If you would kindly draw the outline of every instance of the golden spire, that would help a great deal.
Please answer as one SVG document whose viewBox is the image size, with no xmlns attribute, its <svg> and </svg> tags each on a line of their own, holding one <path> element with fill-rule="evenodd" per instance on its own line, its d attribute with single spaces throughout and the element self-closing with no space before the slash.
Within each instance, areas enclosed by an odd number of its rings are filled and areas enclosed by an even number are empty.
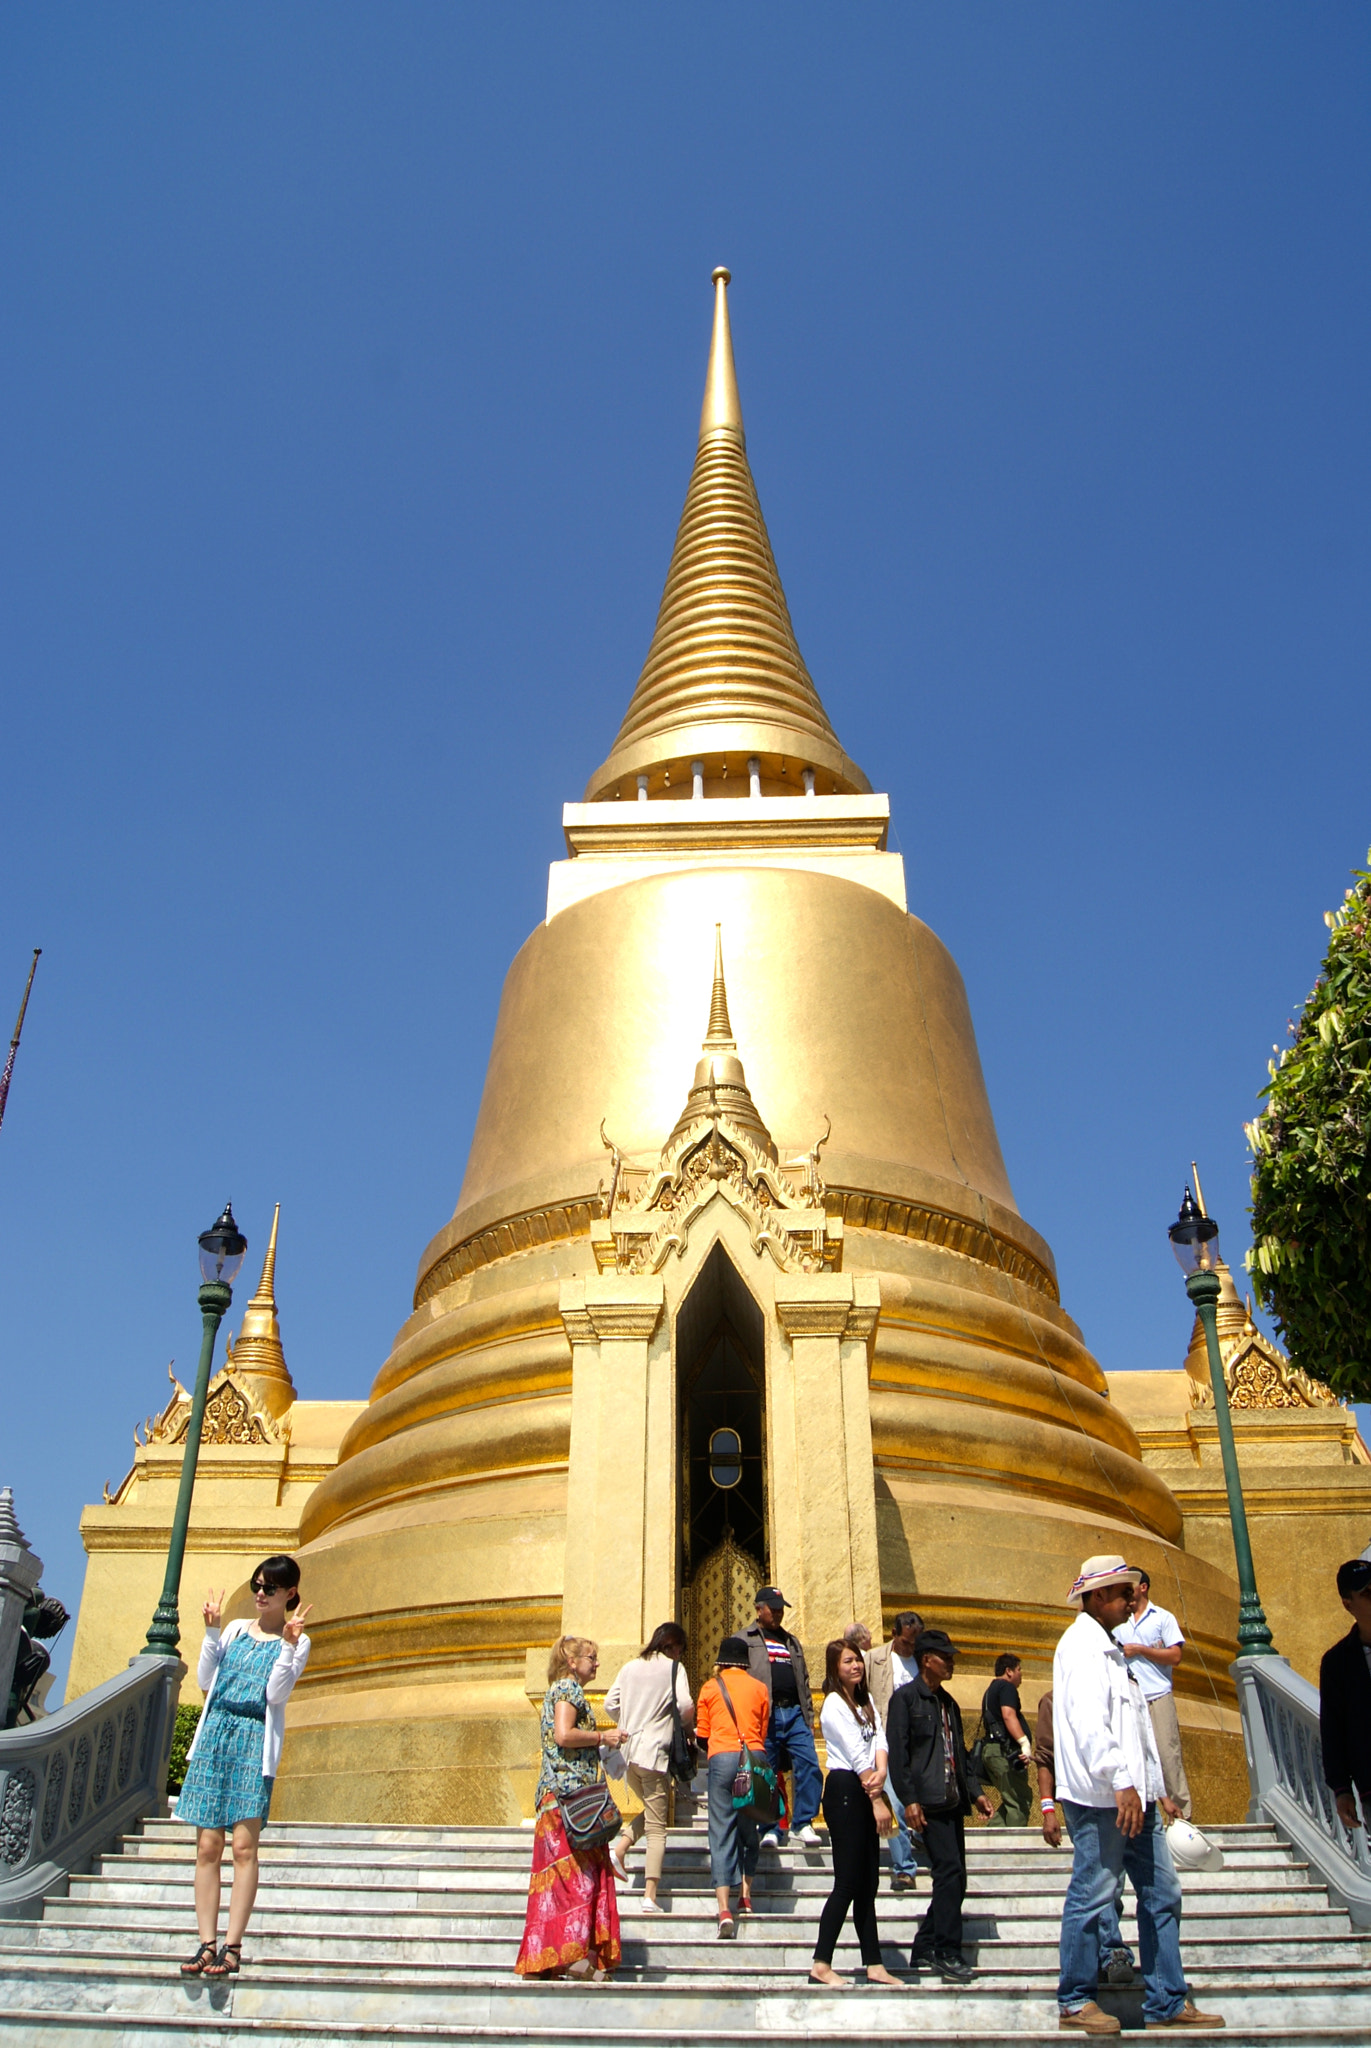
<svg viewBox="0 0 1371 2048">
<path fill-rule="evenodd" d="M 712 793 L 746 795 L 750 760 L 756 759 L 765 792 L 802 794 L 804 768 L 815 769 L 821 794 L 867 792 L 871 785 L 843 751 L 800 654 L 749 465 L 734 366 L 726 293 L 730 273 L 719 267 L 714 271 L 715 313 L 697 454 L 648 656 L 612 752 L 586 789 L 586 800 L 636 796 L 635 779 L 645 774 L 651 797 L 690 792 L 690 761 L 700 759 Z"/>
<path fill-rule="evenodd" d="M 721 926 L 716 924 L 714 975 L 708 1029 L 685 1106 L 668 1142 L 668 1147 L 694 1124 L 723 1116 L 748 1133 L 760 1150 L 776 1164 L 778 1152 L 751 1096 L 731 1031 L 722 957 Z"/>
<path fill-rule="evenodd" d="M 732 273 L 720 265 L 711 273 L 715 291 L 715 314 L 700 427 L 700 442 L 715 431 L 731 433 L 745 449 L 745 437 L 733 355 L 726 296 Z"/>
<path fill-rule="evenodd" d="M 731 1031 L 722 956 L 721 924 L 716 923 L 714 976 L 708 1029 L 702 1048 L 705 1052 L 737 1050 Z"/>
<path fill-rule="evenodd" d="M 246 1307 L 238 1339 L 228 1347 L 228 1362 L 237 1376 L 254 1378 L 263 1402 L 275 1419 L 294 1403 L 296 1392 L 284 1357 L 274 1290 L 274 1278 L 280 1207 L 277 1203 L 258 1288 Z"/>
</svg>

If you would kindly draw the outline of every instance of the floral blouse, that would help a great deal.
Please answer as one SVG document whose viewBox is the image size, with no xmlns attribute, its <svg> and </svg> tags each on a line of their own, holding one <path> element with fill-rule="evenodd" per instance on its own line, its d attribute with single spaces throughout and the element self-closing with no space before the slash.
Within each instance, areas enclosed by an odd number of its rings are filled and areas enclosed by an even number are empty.
<svg viewBox="0 0 1371 2048">
<path fill-rule="evenodd" d="M 540 1807 L 546 1798 L 556 1798 L 596 1783 L 600 1774 L 599 1746 L 564 1750 L 555 1740 L 555 1710 L 558 1703 L 565 1701 L 575 1708 L 575 1727 L 589 1730 L 597 1725 L 579 1680 L 567 1674 L 551 1684 L 544 1696 L 540 1721 L 542 1764 L 537 1786 L 536 1803 Z"/>
</svg>

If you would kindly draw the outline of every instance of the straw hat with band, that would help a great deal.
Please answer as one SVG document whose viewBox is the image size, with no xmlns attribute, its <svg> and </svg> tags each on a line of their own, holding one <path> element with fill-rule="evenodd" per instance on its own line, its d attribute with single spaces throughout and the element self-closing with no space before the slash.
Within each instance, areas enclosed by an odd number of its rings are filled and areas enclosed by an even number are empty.
<svg viewBox="0 0 1371 2048">
<path fill-rule="evenodd" d="M 1140 1584 L 1143 1575 L 1140 1569 L 1129 1567 L 1122 1555 L 1097 1555 L 1085 1560 L 1080 1572 L 1067 1597 L 1067 1604 L 1080 1608 L 1085 1593 L 1125 1581 L 1134 1589 Z"/>
</svg>

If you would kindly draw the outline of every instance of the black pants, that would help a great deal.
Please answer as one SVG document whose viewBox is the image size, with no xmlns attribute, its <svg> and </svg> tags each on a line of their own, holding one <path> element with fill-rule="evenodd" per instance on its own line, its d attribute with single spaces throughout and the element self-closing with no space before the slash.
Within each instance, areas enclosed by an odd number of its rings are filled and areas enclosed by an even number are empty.
<svg viewBox="0 0 1371 2048">
<path fill-rule="evenodd" d="M 929 1910 L 920 1925 L 910 1956 L 913 1965 L 934 1955 L 960 1955 L 963 1936 L 962 1907 L 966 1889 L 966 1866 L 963 1816 L 957 1808 L 926 1809 L 923 1839 L 931 1864 L 932 1892 Z"/>
<path fill-rule="evenodd" d="M 871 1802 L 856 1772 L 835 1769 L 829 1773 L 823 1790 L 822 1809 L 829 1833 L 833 1860 L 833 1886 L 822 1912 L 814 1960 L 831 1966 L 836 1944 L 850 1907 L 865 1966 L 870 1967 L 883 1963 L 875 1910 L 879 1873 L 879 1839 Z"/>
</svg>

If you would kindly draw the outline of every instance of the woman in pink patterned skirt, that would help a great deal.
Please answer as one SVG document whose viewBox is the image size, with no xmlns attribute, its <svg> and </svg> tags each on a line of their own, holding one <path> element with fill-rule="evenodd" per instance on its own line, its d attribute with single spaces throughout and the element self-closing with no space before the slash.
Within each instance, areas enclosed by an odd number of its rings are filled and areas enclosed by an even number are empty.
<svg viewBox="0 0 1371 2048">
<path fill-rule="evenodd" d="M 520 1975 L 547 1977 L 567 1976 L 603 1981 L 621 1962 L 619 1915 L 607 1844 L 577 1852 L 567 1840 L 557 1803 L 562 1796 L 595 1784 L 600 1776 L 600 1746 L 617 1748 L 624 1739 L 619 1729 L 599 1730 L 583 1689 L 598 1669 L 597 1645 L 588 1639 L 564 1636 L 554 1644 L 549 1661 L 549 1684 L 541 1710 L 542 1765 L 537 1787 L 533 1861 L 523 1942 L 515 1966 Z"/>
</svg>

